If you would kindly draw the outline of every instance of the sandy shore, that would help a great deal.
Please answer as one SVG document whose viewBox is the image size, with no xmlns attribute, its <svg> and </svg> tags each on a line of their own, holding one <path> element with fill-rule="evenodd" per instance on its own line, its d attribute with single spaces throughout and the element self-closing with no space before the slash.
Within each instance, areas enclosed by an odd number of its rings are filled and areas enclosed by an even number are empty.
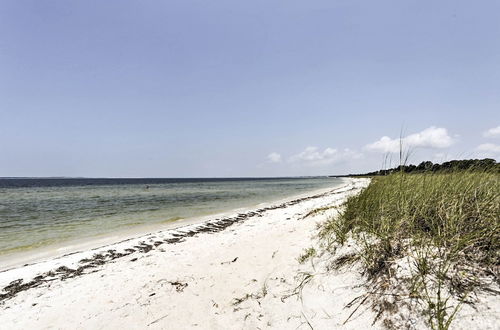
<svg viewBox="0 0 500 330">
<path fill-rule="evenodd" d="M 87 251 L 95 250 L 101 247 L 115 245 L 119 242 L 131 240 L 148 236 L 154 233 L 169 231 L 191 225 L 195 225 L 206 222 L 213 222 L 214 219 L 223 219 L 234 218 L 241 214 L 245 214 L 259 209 L 263 209 L 314 195 L 320 195 L 330 191 L 334 188 L 345 183 L 341 183 L 334 187 L 318 189 L 310 192 L 295 195 L 285 198 L 257 204 L 251 206 L 234 209 L 223 212 L 162 223 L 144 224 L 125 229 L 116 230 L 111 233 L 103 234 L 96 237 L 90 237 L 79 239 L 75 239 L 30 250 L 4 255 L 0 255 L 0 272 L 28 264 L 38 263 L 55 259 L 67 255 Z M 348 182 L 349 179 L 343 177 L 342 182 Z"/>
<path fill-rule="evenodd" d="M 238 210 L 235 214 L 229 213 L 203 221 L 186 222 L 182 227 L 163 230 L 133 237 L 115 237 L 115 242 L 48 258 L 0 271 L 0 329 L 223 329 L 351 329 L 384 328 L 383 324 L 366 298 L 373 294 L 358 262 L 337 268 L 336 264 L 344 257 L 358 253 L 362 250 L 353 243 L 336 249 L 334 258 L 325 252 L 302 264 L 298 260 L 305 250 L 316 244 L 317 225 L 337 214 L 339 205 L 368 184 L 368 179 L 346 179 L 345 185 L 308 194 L 271 204 L 264 204 L 255 209 Z M 497 295 L 493 292 L 476 294 L 474 305 L 465 304 L 460 309 L 452 325 L 452 329 L 498 329 L 500 302 Z M 418 330 L 426 327 L 425 318 L 403 307 L 393 318 L 392 327 Z"/>
<path fill-rule="evenodd" d="M 91 250 L 78 252 L 21 267 L 16 267 L 0 273 L 0 287 L 4 288 L 0 310 L 0 324 L 10 329 L 57 328 L 167 328 L 172 329 L 201 328 L 206 329 L 307 328 L 311 325 L 316 328 L 342 327 L 356 329 L 371 324 L 373 311 L 362 308 L 344 325 L 352 310 L 344 307 L 364 289 L 360 285 L 363 280 L 356 269 L 326 277 L 320 285 L 297 287 L 303 280 L 308 281 L 306 274 L 314 266 L 307 263 L 302 265 L 296 260 L 312 243 L 311 237 L 316 231 L 317 222 L 336 212 L 334 208 L 320 214 L 304 218 L 310 211 L 327 205 L 340 204 L 351 194 L 355 193 L 368 183 L 365 179 L 350 180 L 344 186 L 242 213 L 230 218 L 219 218 L 200 224 L 193 224 L 180 228 L 153 233 Z"/>
</svg>

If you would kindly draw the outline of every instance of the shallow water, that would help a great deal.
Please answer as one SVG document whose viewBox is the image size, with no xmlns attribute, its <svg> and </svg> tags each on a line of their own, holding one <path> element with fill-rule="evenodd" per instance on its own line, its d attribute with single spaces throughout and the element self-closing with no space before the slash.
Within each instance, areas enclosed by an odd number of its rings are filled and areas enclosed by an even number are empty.
<svg viewBox="0 0 500 330">
<path fill-rule="evenodd" d="M 165 223 L 182 219 L 212 214 L 272 201 L 318 189 L 341 185 L 342 179 L 318 177 L 314 178 L 234 179 L 0 179 L 0 255 L 33 249 L 76 239 L 98 237 L 120 230 L 142 225 Z"/>
</svg>

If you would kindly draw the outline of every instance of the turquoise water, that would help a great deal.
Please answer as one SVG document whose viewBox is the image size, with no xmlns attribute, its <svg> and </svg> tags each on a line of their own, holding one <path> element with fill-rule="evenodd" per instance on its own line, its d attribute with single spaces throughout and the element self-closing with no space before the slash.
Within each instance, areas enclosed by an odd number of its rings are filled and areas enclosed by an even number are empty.
<svg viewBox="0 0 500 330">
<path fill-rule="evenodd" d="M 97 237 L 136 226 L 166 223 L 181 219 L 207 215 L 280 199 L 318 189 L 340 185 L 343 180 L 335 178 L 320 177 L 314 178 L 240 179 L 0 179 L 0 255 L 42 247 L 77 239 Z"/>
</svg>

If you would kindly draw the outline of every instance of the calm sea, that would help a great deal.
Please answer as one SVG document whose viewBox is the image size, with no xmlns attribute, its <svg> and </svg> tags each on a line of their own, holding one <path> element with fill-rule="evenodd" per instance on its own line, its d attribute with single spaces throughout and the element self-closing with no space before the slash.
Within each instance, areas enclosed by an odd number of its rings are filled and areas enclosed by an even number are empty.
<svg viewBox="0 0 500 330">
<path fill-rule="evenodd" d="M 322 177 L 312 178 L 218 179 L 0 179 L 0 255 L 47 246 L 77 239 L 99 237 L 120 230 L 142 225 L 166 223 L 188 218 L 228 211 L 237 208 L 248 207 L 323 188 L 338 186 L 342 183 L 342 179 Z"/>
</svg>

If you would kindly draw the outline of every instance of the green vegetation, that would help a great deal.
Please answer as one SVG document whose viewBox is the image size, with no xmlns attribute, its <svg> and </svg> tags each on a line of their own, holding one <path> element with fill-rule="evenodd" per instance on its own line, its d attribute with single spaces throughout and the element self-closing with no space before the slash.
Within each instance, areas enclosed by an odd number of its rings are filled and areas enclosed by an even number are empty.
<svg viewBox="0 0 500 330">
<path fill-rule="evenodd" d="M 298 258 L 298 262 L 302 264 L 316 255 L 316 250 L 312 247 L 305 249 L 303 254 Z"/>
<path fill-rule="evenodd" d="M 500 163 L 497 163 L 495 159 L 486 158 L 484 159 L 452 160 L 439 164 L 428 161 L 421 162 L 419 165 L 409 165 L 403 164 L 397 167 L 389 169 L 385 169 L 363 174 L 352 174 L 348 176 L 373 176 L 388 175 L 401 172 L 408 173 L 451 173 L 457 171 L 475 171 L 484 172 L 484 171 L 500 173 Z"/>
<path fill-rule="evenodd" d="M 496 164 L 487 171 L 470 170 L 428 172 L 424 174 L 407 174 L 401 166 L 399 172 L 384 176 L 375 176 L 369 186 L 358 195 L 349 198 L 341 215 L 326 222 L 321 229 L 320 237 L 331 243 L 344 244 L 350 239 L 354 239 L 363 250 L 359 252 L 367 276 L 372 280 L 374 292 L 388 291 L 400 293 L 423 303 L 425 314 L 431 327 L 437 329 L 447 329 L 460 305 L 469 298 L 469 294 L 482 287 L 480 278 L 486 276 L 499 281 L 500 249 L 500 178 Z M 396 267 L 403 260 L 407 260 L 410 276 L 404 281 L 395 279 Z M 379 302 L 379 316 L 384 313 L 384 305 L 388 306 L 387 299 Z"/>
</svg>

